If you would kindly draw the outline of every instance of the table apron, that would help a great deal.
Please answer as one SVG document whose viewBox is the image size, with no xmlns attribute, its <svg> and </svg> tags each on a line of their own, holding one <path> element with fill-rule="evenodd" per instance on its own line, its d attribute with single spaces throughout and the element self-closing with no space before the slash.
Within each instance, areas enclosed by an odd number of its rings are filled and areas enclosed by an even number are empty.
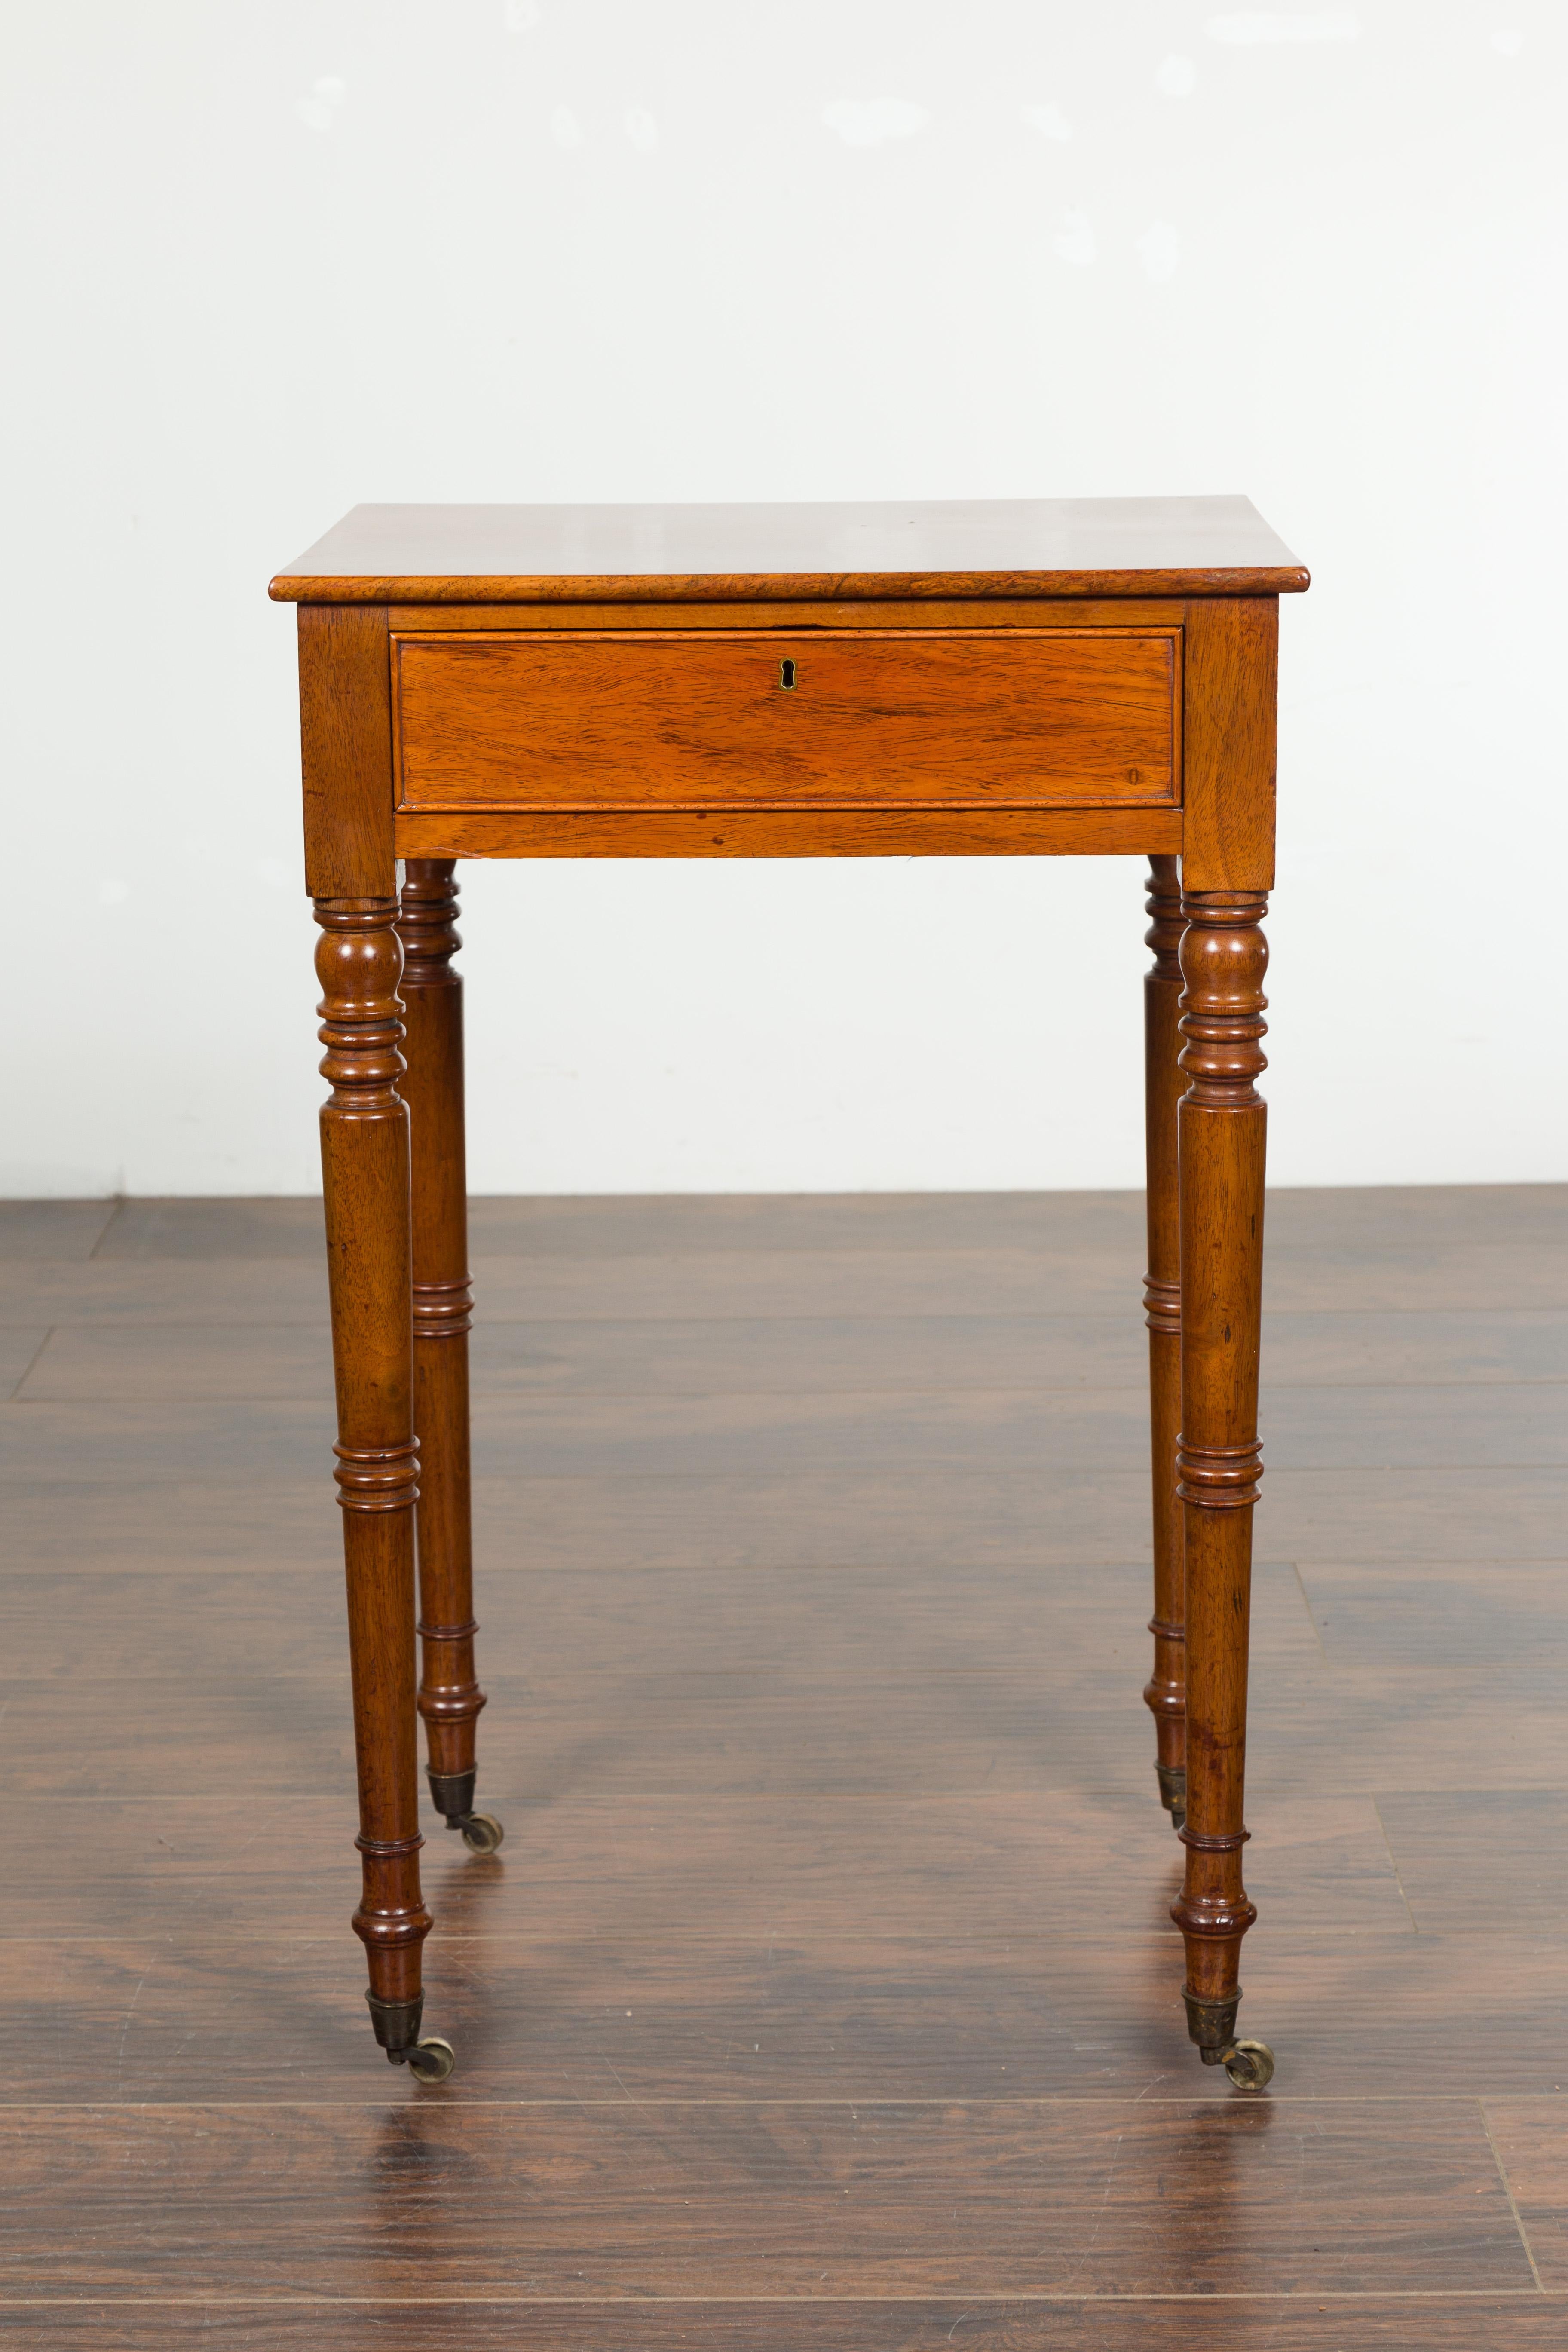
<svg viewBox="0 0 1568 2352">
<path fill-rule="evenodd" d="M 1183 855 L 1184 822 L 1180 808 L 1121 810 L 681 810 L 399 812 L 393 820 L 394 855 L 398 858 L 728 858 Z"/>
</svg>

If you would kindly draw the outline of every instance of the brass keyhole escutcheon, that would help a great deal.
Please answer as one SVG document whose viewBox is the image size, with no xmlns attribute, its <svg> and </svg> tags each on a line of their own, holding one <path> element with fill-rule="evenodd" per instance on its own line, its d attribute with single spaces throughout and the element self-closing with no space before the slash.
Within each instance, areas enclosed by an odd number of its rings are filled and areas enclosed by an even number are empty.
<svg viewBox="0 0 1568 2352">
<path fill-rule="evenodd" d="M 796 662 L 791 658 L 784 658 L 780 664 L 780 685 L 782 689 L 793 690 L 796 684 Z"/>
</svg>

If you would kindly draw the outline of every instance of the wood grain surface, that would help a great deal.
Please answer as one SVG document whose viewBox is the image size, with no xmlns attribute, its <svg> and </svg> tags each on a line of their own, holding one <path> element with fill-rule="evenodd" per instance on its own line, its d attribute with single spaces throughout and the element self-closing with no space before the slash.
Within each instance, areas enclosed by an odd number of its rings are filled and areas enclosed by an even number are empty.
<svg viewBox="0 0 1568 2352">
<path fill-rule="evenodd" d="M 924 1922 L 904 1937 L 841 1937 L 827 1919 L 753 1937 L 628 1933 L 552 1941 L 515 1930 L 522 1896 L 512 1895 L 504 1921 L 496 1904 L 465 1906 L 464 1929 L 434 1936 L 426 1958 L 440 1972 L 443 2016 L 484 2065 L 455 2074 L 446 2098 L 460 2105 L 564 2098 L 609 2106 L 643 2098 L 794 2099 L 876 2098 L 1094 2099 L 1106 2093 L 1147 2104 L 1204 2093 L 1166 2046 L 1183 2021 L 1142 1932 L 950 1933 Z M 0 2104 L 205 2104 L 219 2081 L 230 2105 L 301 2098 L 363 2105 L 366 2088 L 354 1996 L 344 1985 L 334 1921 L 295 1930 L 262 1960 L 248 1959 L 217 1927 L 205 1930 L 193 1900 L 171 1934 L 10 1938 L 5 1948 L 16 2043 Z M 1289 1914 L 1289 1945 L 1255 1936 L 1247 1956 L 1247 2000 L 1290 2040 L 1292 2098 L 1356 2102 L 1382 2069 L 1424 2084 L 1423 2096 L 1469 2097 L 1483 2068 L 1494 2098 L 1538 2094 L 1538 2048 L 1562 2046 L 1564 2000 L 1554 1937 L 1509 1939 L 1510 1978 L 1463 2044 L 1452 2034 L 1452 1980 L 1474 1958 L 1469 1940 L 1373 1925 L 1343 1877 L 1310 1866 L 1323 1851 L 1293 1841 L 1288 1852 L 1305 1882 Z M 288 2009 L 293 2033 L 267 2040 L 246 2030 L 251 2005 Z M 462 1864 L 436 1859 L 429 1882 L 438 1900 Z M 552 1882 L 536 1890 L 559 1904 L 570 1886 Z"/>
<path fill-rule="evenodd" d="M 770 2299 L 638 2300 L 630 2326 L 623 2307 L 605 2304 L 389 2297 L 362 2301 L 209 2299 L 158 2305 L 155 2317 L 125 2304 L 19 2305 L 0 2315 L 0 2335 L 57 2352 L 162 2352 L 164 2345 L 197 2342 L 230 2352 L 310 2351 L 328 2340 L 335 2352 L 384 2352 L 387 2344 L 416 2344 L 423 2352 L 596 2352 L 634 2344 L 640 2352 L 777 2352 L 781 2340 L 805 2352 L 949 2352 L 959 2342 L 995 2352 L 1213 2352 L 1216 2307 L 1208 2296 L 1112 2299 L 1069 2294 L 1046 2299 L 964 2297 L 792 2300 L 785 2314 Z M 1232 2299 L 1226 2315 L 1244 2326 L 1267 2326 L 1270 2352 L 1409 2352 L 1416 2343 L 1427 2352 L 1562 2352 L 1568 2296 L 1531 2292 L 1498 2295 L 1482 2289 L 1463 2296 L 1349 2294 Z"/>
<path fill-rule="evenodd" d="M 917 503 L 642 506 L 359 506 L 271 582 L 275 600 L 338 604 L 770 599 L 1271 594 L 1306 589 L 1309 575 L 1244 497 L 921 502 Z"/>
<path fill-rule="evenodd" d="M 1321 2103 L 1093 2099 L 1043 2115 L 1034 2102 L 582 2102 L 572 2096 L 526 2105 L 279 2104 L 260 2130 L 254 2109 L 228 2105 L 49 2108 L 0 2113 L 0 2157 L 8 2186 L 0 2230 L 10 2292 L 372 2295 L 517 2294 L 559 2301 L 689 2294 L 697 2277 L 717 2296 L 989 2293 L 1136 2294 L 1247 2293 L 1267 2277 L 1275 2294 L 1529 2289 L 1535 2282 L 1476 2101 Z"/>
<path fill-rule="evenodd" d="M 1563 1261 L 1568 1193 L 1546 1188 L 1271 1198 L 1275 1304 L 1265 1320 L 1248 1773 L 1244 2024 L 1280 2055 L 1268 2099 L 1250 2103 L 1192 2065 L 1172 1962 L 1179 1853 L 1147 1782 L 1148 1469 L 1140 1449 L 1142 1199 L 476 1202 L 477 1610 L 484 1631 L 486 1786 L 510 1833 L 481 1863 L 424 1809 L 429 2028 L 461 2044 L 460 2072 L 434 2092 L 373 2071 L 346 1919 L 359 1892 L 339 1531 L 320 1493 L 333 1422 L 316 1202 L 42 1203 L 0 1218 L 0 1356 L 19 1369 L 0 1413 L 8 1819 L 0 2337 L 26 2347 L 542 2347 L 931 2352 L 946 2344 L 1209 2352 L 1216 2314 L 1277 2352 L 1552 2347 L 1568 2341 L 1568 1765 Z"/>
<path fill-rule="evenodd" d="M 517 1478 L 765 1476 L 809 1467 L 824 1472 L 929 1471 L 944 1463 L 960 1474 L 1079 1468 L 1089 1453 L 1109 1473 L 1131 1469 L 1146 1451 L 1145 1406 L 1131 1386 L 975 1388 L 955 1404 L 939 1390 L 744 1391 L 733 1395 L 515 1392 L 479 1398 L 474 1412 L 475 1462 L 480 1476 Z M 195 1475 L 221 1454 L 235 1475 L 307 1475 L 319 1452 L 319 1406 L 308 1397 L 60 1400 L 34 1391 L 32 1368 L 21 1381 L 18 1407 L 0 1428 L 0 1480 L 74 1475 L 85 1479 L 122 1476 L 161 1450 L 163 1476 Z M 1452 1444 L 1434 1421 L 1430 1391 L 1377 1385 L 1348 1391 L 1318 1384 L 1269 1391 L 1278 1440 L 1268 1448 L 1271 1466 L 1286 1471 L 1447 1466 Z M 1517 1393 L 1500 1383 L 1487 1384 L 1471 1405 L 1468 1446 L 1476 1469 L 1568 1465 L 1568 1435 L 1555 1382 L 1536 1381 Z M 47 1372 L 48 1349 L 33 1358 L 38 1375 Z"/>
<path fill-rule="evenodd" d="M 393 821 L 395 853 L 400 857 L 617 857 L 702 858 L 1008 856 L 1141 856 L 1180 853 L 1183 835 L 1180 811 L 1169 804 L 1142 807 L 994 809 L 963 806 L 948 809 L 890 806 L 875 810 L 834 808 L 805 814 L 774 808 L 630 809 L 563 813 L 533 810 L 399 811 Z"/>
<path fill-rule="evenodd" d="M 1279 614 L 1277 599 L 1258 596 L 1192 605 L 1185 632 L 1184 799 L 1182 877 L 1184 893 L 1267 892 L 1273 886 Z"/>
<path fill-rule="evenodd" d="M 1036 628 L 1050 625 L 1167 630 L 1182 626 L 1187 605 L 1180 597 L 1077 596 L 989 598 L 818 598 L 799 602 L 779 597 L 758 602 L 594 602 L 593 621 L 598 628 L 624 630 L 733 631 L 739 629 L 948 629 L 984 626 Z M 395 632 L 579 631 L 586 616 L 578 603 L 489 604 L 391 605 L 388 624 Z"/>
<path fill-rule="evenodd" d="M 1170 803 L 1178 798 L 1179 634 L 1050 630 L 684 634 L 401 635 L 392 639 L 400 809 L 588 811 L 619 808 L 1083 807 Z"/>
<path fill-rule="evenodd" d="M 393 730 L 387 622 L 384 609 L 301 607 L 298 616 L 300 732 L 307 891 L 318 900 L 386 898 L 395 887 L 392 826 Z"/>
<path fill-rule="evenodd" d="M 507 1394 L 658 1397 L 837 1392 L 1133 1388 L 1142 1375 L 1142 1342 L 1121 1315 L 913 1314 L 900 1318 L 900 1350 L 889 1349 L 885 1319 L 870 1315 L 572 1320 L 482 1320 L 471 1341 L 488 1398 Z M 286 1400 L 331 1394 L 313 1324 L 90 1322 L 0 1326 L 11 1395 L 32 1402 Z M 1363 1388 L 1403 1392 L 1436 1386 L 1517 1387 L 1568 1381 L 1568 1311 L 1521 1309 L 1411 1316 L 1396 1313 L 1282 1312 L 1264 1318 L 1265 1389 Z"/>
</svg>

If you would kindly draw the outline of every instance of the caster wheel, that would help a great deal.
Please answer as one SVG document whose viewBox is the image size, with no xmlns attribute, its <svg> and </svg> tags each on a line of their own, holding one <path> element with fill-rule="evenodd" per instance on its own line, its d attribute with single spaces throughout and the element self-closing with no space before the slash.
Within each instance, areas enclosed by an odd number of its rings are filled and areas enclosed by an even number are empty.
<svg viewBox="0 0 1568 2352">
<path fill-rule="evenodd" d="M 1268 2045 L 1259 2041 L 1239 2041 L 1225 2053 L 1223 2062 L 1229 2080 L 1238 2088 L 1250 2091 L 1261 2091 L 1272 2079 L 1275 2070 L 1275 2056 Z"/>
<path fill-rule="evenodd" d="M 489 1854 L 497 1851 L 503 1842 L 504 1831 L 499 1821 L 492 1816 L 474 1812 L 459 1823 L 463 1842 L 471 1852 L 479 1854 Z"/>
<path fill-rule="evenodd" d="M 418 2042 L 409 2055 L 407 2062 L 411 2073 L 422 2083 L 432 2084 L 442 2082 L 452 2074 L 455 2065 L 455 2052 L 447 2042 L 438 2037 L 429 2037 Z"/>
</svg>

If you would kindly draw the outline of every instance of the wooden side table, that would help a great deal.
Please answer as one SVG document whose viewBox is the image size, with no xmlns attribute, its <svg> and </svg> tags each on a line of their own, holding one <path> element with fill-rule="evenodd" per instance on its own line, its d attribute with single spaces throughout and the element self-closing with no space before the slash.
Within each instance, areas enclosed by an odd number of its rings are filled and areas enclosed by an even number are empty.
<svg viewBox="0 0 1568 2352">
<path fill-rule="evenodd" d="M 1203 2058 L 1255 2089 L 1274 2069 L 1265 2044 L 1236 2041 L 1239 1944 L 1255 1916 L 1240 1873 L 1252 1509 L 1260 1472 L 1257 1419 L 1265 1140 L 1262 919 L 1272 882 L 1278 598 L 1309 578 L 1244 499 L 922 505 L 640 508 L 372 507 L 356 509 L 270 585 L 298 610 L 307 881 L 321 931 L 322 1145 L 363 1877 L 354 1927 L 368 1949 L 372 2022 L 388 2058 L 433 2081 L 451 2072 L 450 2045 L 423 2038 L 416 1711 L 425 1718 L 434 1805 L 477 1852 L 493 1851 L 500 1826 L 474 1810 L 476 1682 L 470 1562 L 461 983 L 454 971 L 457 858 L 1133 854 L 1151 860 L 1146 1072 L 1154 1609 L 1153 1709 L 1161 1794 L 1185 1846 L 1184 1888 L 1172 1913 L 1185 1939 L 1188 2030 Z"/>
</svg>

